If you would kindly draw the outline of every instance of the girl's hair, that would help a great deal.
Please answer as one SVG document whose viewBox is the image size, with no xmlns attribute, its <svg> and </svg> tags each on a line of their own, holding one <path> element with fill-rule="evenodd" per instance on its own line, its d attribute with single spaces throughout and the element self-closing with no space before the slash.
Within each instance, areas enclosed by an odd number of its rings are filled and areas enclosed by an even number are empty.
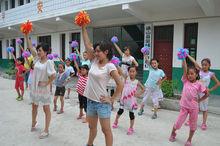
<svg viewBox="0 0 220 146">
<path fill-rule="evenodd" d="M 64 63 L 59 63 L 58 66 L 61 65 L 62 65 L 63 69 L 65 69 L 65 67 Z"/>
<path fill-rule="evenodd" d="M 70 61 L 71 62 L 70 58 L 68 58 L 64 61 Z"/>
<path fill-rule="evenodd" d="M 201 62 L 202 64 L 205 60 L 210 66 L 211 64 L 211 60 L 209 58 L 205 58 L 204 59 L 203 58 Z"/>
<path fill-rule="evenodd" d="M 103 52 L 108 51 L 107 57 L 109 61 L 110 60 L 111 60 L 113 56 L 113 48 L 112 50 L 113 46 L 112 43 L 111 43 L 108 41 L 101 41 L 101 42 L 94 44 L 94 49 L 98 48 L 96 47 L 99 46 L 100 50 Z"/>
<path fill-rule="evenodd" d="M 22 57 L 18 57 L 16 60 L 21 62 L 22 65 L 24 65 L 24 58 Z"/>
<path fill-rule="evenodd" d="M 132 68 L 134 68 L 137 72 L 138 68 L 134 65 L 132 65 L 128 67 L 128 71 Z"/>
<path fill-rule="evenodd" d="M 89 69 L 88 65 L 83 65 L 78 68 L 83 69 L 87 69 L 85 70 L 89 71 Z"/>
<path fill-rule="evenodd" d="M 200 79 L 199 74 L 199 70 L 194 66 L 189 66 L 187 72 L 188 74 L 189 70 L 194 70 L 194 71 L 196 74 L 197 75 L 196 80 L 199 80 Z"/>
<path fill-rule="evenodd" d="M 131 50 L 131 47 L 129 46 L 125 46 L 123 50 L 126 51 L 127 50 Z"/>
<path fill-rule="evenodd" d="M 157 61 L 155 62 L 159 63 L 159 60 L 155 58 L 153 58 L 150 60 L 150 65 L 152 62 L 153 61 Z"/>
<path fill-rule="evenodd" d="M 51 50 L 48 44 L 44 43 L 41 43 L 37 45 L 36 50 L 38 51 L 41 47 L 42 49 L 42 50 L 48 54 L 49 54 Z"/>
</svg>

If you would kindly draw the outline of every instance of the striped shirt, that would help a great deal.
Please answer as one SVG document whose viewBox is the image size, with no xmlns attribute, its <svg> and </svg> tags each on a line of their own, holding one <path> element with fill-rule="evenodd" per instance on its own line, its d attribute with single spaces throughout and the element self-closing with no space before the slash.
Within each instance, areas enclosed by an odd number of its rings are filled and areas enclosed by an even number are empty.
<svg viewBox="0 0 220 146">
<path fill-rule="evenodd" d="M 78 94 L 83 95 L 84 93 L 84 92 L 88 78 L 88 76 L 84 77 L 85 76 L 78 75 L 79 78 L 77 83 L 76 88 Z"/>
</svg>

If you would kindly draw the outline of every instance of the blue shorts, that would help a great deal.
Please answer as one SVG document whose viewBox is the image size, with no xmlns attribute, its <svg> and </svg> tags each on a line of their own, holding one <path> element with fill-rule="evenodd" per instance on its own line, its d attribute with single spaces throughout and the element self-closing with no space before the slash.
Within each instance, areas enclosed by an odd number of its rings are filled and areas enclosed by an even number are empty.
<svg viewBox="0 0 220 146">
<path fill-rule="evenodd" d="M 102 103 L 94 101 L 88 99 L 87 102 L 87 116 L 93 117 L 97 117 L 98 116 L 100 118 L 110 118 L 111 114 L 111 109 L 112 109 L 111 105 L 106 103 Z"/>
</svg>

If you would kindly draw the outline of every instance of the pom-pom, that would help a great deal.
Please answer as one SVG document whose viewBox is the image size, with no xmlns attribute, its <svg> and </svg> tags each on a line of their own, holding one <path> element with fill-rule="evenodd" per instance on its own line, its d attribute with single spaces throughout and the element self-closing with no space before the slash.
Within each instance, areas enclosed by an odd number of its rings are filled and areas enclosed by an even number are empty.
<svg viewBox="0 0 220 146">
<path fill-rule="evenodd" d="M 179 50 L 177 54 L 177 56 L 179 60 L 183 60 L 188 56 L 189 52 L 189 50 L 185 48 L 179 48 Z"/>
<path fill-rule="evenodd" d="M 141 52 L 145 55 L 149 55 L 150 51 L 150 48 L 145 46 L 141 49 Z"/>
<path fill-rule="evenodd" d="M 49 60 L 53 60 L 53 54 L 48 54 L 47 57 Z"/>
<path fill-rule="evenodd" d="M 17 40 L 16 38 L 16 43 L 19 45 L 21 45 L 23 41 L 19 38 Z"/>
<path fill-rule="evenodd" d="M 113 43 L 117 43 L 118 41 L 118 40 L 117 36 L 113 36 L 111 39 L 112 44 Z"/>
<path fill-rule="evenodd" d="M 30 33 L 31 31 L 32 33 L 32 21 L 31 23 L 28 19 L 28 21 L 22 24 L 21 25 L 20 29 L 22 33 L 26 34 L 26 35 Z"/>
<path fill-rule="evenodd" d="M 85 11 L 80 11 L 75 17 L 75 24 L 79 25 L 77 26 L 82 26 L 87 25 L 91 22 L 90 18 L 87 12 Z"/>
<path fill-rule="evenodd" d="M 77 48 L 79 45 L 77 41 L 76 40 L 71 42 L 71 47 L 73 48 Z"/>
<path fill-rule="evenodd" d="M 76 61 L 77 57 L 77 54 L 76 53 L 72 53 L 69 55 L 69 59 L 72 61 Z"/>
<path fill-rule="evenodd" d="M 36 47 L 36 42 L 33 41 L 32 44 L 33 47 Z"/>
<path fill-rule="evenodd" d="M 53 54 L 53 58 L 58 58 L 59 57 L 57 53 L 53 53 L 52 56 Z"/>
<path fill-rule="evenodd" d="M 22 53 L 22 57 L 27 58 L 31 56 L 31 53 L 29 51 L 25 51 Z"/>
<path fill-rule="evenodd" d="M 14 52 L 14 48 L 13 47 L 10 47 L 6 48 L 7 52 L 9 53 L 13 53 Z"/>
<path fill-rule="evenodd" d="M 111 64 L 112 62 L 115 66 L 119 66 L 120 63 L 120 59 L 118 57 L 114 56 L 113 56 L 111 60 Z"/>
</svg>

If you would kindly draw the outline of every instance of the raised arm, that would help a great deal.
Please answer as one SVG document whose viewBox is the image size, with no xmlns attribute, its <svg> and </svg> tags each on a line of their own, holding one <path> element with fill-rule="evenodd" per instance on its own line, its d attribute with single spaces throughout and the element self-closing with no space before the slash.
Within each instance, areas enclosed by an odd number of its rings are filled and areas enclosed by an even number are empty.
<svg viewBox="0 0 220 146">
<path fill-rule="evenodd" d="M 24 51 L 24 49 L 20 44 L 19 47 L 20 48 L 23 53 Z"/>
<path fill-rule="evenodd" d="M 77 70 L 77 73 L 80 74 L 80 70 L 78 65 L 76 61 L 74 59 L 74 64 Z"/>
<path fill-rule="evenodd" d="M 209 90 L 210 92 L 216 89 L 220 86 L 220 83 L 216 76 L 213 74 L 214 75 L 210 78 L 215 82 L 215 85 L 211 88 Z"/>
<path fill-rule="evenodd" d="M 201 70 L 201 67 L 192 56 L 188 55 L 187 57 L 191 60 L 189 61 L 192 61 L 195 66 L 198 70 Z"/>
<path fill-rule="evenodd" d="M 81 61 L 83 58 L 78 49 L 77 47 L 76 49 L 75 49 L 77 54 L 78 54 Z"/>
<path fill-rule="evenodd" d="M 28 35 L 25 35 L 25 37 L 27 41 L 27 46 L 30 50 L 33 57 L 36 57 L 37 55 L 37 53 L 35 49 L 33 48 L 32 43 Z"/>
<path fill-rule="evenodd" d="M 120 56 L 123 56 L 123 53 L 120 48 L 116 43 L 113 43 L 116 49 Z"/>
<path fill-rule="evenodd" d="M 11 54 L 13 59 L 16 63 L 16 59 L 14 54 L 12 52 Z"/>
<path fill-rule="evenodd" d="M 138 63 L 134 57 L 134 60 L 131 62 L 137 67 L 138 67 Z"/>
<path fill-rule="evenodd" d="M 94 51 L 93 46 L 89 38 L 88 33 L 85 25 L 84 27 L 83 25 L 82 30 L 82 34 L 85 47 L 87 51 L 89 60 L 93 60 L 94 58 Z"/>
<path fill-rule="evenodd" d="M 182 62 L 183 74 L 183 76 L 186 76 L 187 74 L 187 66 L 185 58 Z"/>
<path fill-rule="evenodd" d="M 144 55 L 144 59 L 146 64 L 149 66 L 150 66 L 150 62 L 149 57 L 148 55 Z"/>
</svg>

